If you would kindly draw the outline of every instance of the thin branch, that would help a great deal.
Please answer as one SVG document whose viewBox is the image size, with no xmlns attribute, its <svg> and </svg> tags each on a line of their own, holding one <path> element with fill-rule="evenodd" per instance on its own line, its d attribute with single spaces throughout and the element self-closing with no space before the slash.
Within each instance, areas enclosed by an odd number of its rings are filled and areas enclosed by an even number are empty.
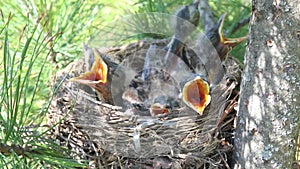
<svg viewBox="0 0 300 169">
<path fill-rule="evenodd" d="M 0 143 L 0 153 L 4 154 L 5 155 L 11 155 L 13 151 L 14 152 L 18 155 L 23 155 L 21 156 L 25 155 L 26 151 L 27 153 L 27 148 L 24 148 L 17 145 L 13 145 L 15 144 L 8 146 L 10 145 L 6 145 L 2 143 Z"/>
<path fill-rule="evenodd" d="M 230 112 L 233 112 L 231 111 L 235 108 L 234 107 L 239 103 L 237 102 L 239 94 L 237 94 L 230 102 L 226 109 L 225 109 L 223 114 L 222 115 L 217 125 L 219 128 L 221 124 L 225 119 Z"/>
<path fill-rule="evenodd" d="M 238 22 L 234 27 L 231 34 L 233 34 L 237 31 L 244 26 L 249 23 L 250 19 L 250 15 L 249 17 L 243 19 Z"/>
</svg>

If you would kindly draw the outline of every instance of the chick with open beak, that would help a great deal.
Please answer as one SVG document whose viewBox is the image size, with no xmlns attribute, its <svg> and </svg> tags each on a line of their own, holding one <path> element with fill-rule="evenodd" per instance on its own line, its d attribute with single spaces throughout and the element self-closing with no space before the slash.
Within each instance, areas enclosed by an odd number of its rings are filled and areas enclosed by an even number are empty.
<svg viewBox="0 0 300 169">
<path fill-rule="evenodd" d="M 206 61 L 202 66 L 206 66 L 206 70 L 210 79 L 210 82 L 204 77 L 200 75 L 195 75 L 184 83 L 182 90 L 182 99 L 185 104 L 197 112 L 202 115 L 206 107 L 210 104 L 211 100 L 210 91 L 211 89 L 211 85 L 215 86 L 220 82 L 223 76 L 223 69 L 220 63 L 225 60 L 227 56 L 231 49 L 247 39 L 247 37 L 233 38 L 226 38 L 223 33 L 223 27 L 226 14 L 225 12 L 220 18 L 217 23 L 215 27 L 207 32 L 206 31 L 206 36 L 216 50 L 218 55 L 215 56 L 213 51 L 211 49 L 211 55 L 208 55 L 208 53 L 200 53 L 203 55 L 197 55 L 203 57 L 207 57 L 201 59 L 197 57 L 194 61 L 190 66 L 194 69 L 196 73 L 200 71 L 197 68 L 197 64 L 195 63 L 201 62 L 202 59 Z M 199 49 L 208 48 L 207 41 L 199 41 Z M 217 62 L 213 59 L 221 60 Z"/>
<path fill-rule="evenodd" d="M 247 39 L 247 37 L 246 36 L 238 38 L 226 38 L 224 35 L 223 31 L 223 27 L 226 15 L 228 14 L 224 13 L 219 19 L 215 27 L 210 30 L 207 32 L 206 33 L 207 38 L 209 39 L 215 48 L 218 53 L 221 60 L 223 61 L 225 60 L 227 55 L 231 50 L 231 49 Z"/>
<path fill-rule="evenodd" d="M 91 87 L 95 89 L 96 92 L 99 99 L 104 102 L 112 104 L 113 102 L 111 93 L 110 88 L 110 81 L 108 77 L 110 76 L 110 71 L 108 70 L 112 68 L 111 66 L 110 68 L 106 62 L 109 62 L 107 59 L 105 62 L 100 53 L 97 49 L 93 49 L 89 48 L 89 56 L 87 57 L 92 57 L 91 61 L 88 61 L 90 62 L 85 64 L 91 64 L 87 66 L 92 68 L 78 77 L 72 78 L 69 80 L 71 81 L 83 84 Z"/>
<path fill-rule="evenodd" d="M 210 91 L 210 86 L 207 80 L 199 75 L 195 75 L 193 78 L 185 82 L 183 87 L 182 90 L 182 101 L 189 107 L 194 110 L 201 115 L 202 115 L 206 107 L 207 107 L 211 100 Z"/>
</svg>

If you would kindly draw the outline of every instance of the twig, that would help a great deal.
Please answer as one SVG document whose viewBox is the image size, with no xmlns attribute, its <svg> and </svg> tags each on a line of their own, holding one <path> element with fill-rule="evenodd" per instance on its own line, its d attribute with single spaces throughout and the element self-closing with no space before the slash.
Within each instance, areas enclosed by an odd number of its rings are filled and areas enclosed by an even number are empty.
<svg viewBox="0 0 300 169">
<path fill-rule="evenodd" d="M 221 124 L 227 116 L 233 109 L 237 104 L 237 99 L 239 95 L 238 93 L 230 102 L 228 107 L 226 108 L 219 121 L 217 125 L 217 127 L 220 127 Z"/>
<path fill-rule="evenodd" d="M 118 106 L 116 106 L 109 104 L 99 101 L 98 101 L 95 99 L 87 95 L 86 94 L 86 93 L 80 90 L 79 90 L 77 94 L 80 94 L 80 96 L 92 102 L 102 106 L 108 108 L 112 110 L 122 110 L 122 107 Z M 70 88 L 66 88 L 75 98 L 76 96 L 76 95 L 75 91 L 71 90 Z"/>
<path fill-rule="evenodd" d="M 19 145 L 11 144 L 13 145 L 8 145 L 1 143 L 0 144 L 0 153 L 4 154 L 5 155 L 10 155 L 14 152 L 15 153 L 19 156 L 26 156 L 26 155 L 34 153 L 35 154 L 40 154 L 34 150 L 31 149 L 31 146 L 28 146 L 24 147 L 24 148 Z"/>
<path fill-rule="evenodd" d="M 15 145 L 11 145 L 11 146 L 0 143 L 0 152 L 3 154 L 7 155 L 11 155 L 12 153 L 13 152 L 14 152 L 18 155 L 24 155 L 26 151 L 25 149 L 19 146 Z"/>
<path fill-rule="evenodd" d="M 250 19 L 250 15 L 249 17 L 243 19 L 238 22 L 234 27 L 231 33 L 232 34 L 233 34 L 237 31 L 242 27 L 249 23 Z"/>
</svg>

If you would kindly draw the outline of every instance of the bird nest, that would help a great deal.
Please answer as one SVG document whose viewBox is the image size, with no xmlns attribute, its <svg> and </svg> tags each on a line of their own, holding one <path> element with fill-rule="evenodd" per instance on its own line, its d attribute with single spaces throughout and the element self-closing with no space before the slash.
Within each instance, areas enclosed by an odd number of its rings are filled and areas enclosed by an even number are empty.
<svg viewBox="0 0 300 169">
<path fill-rule="evenodd" d="M 66 146 L 74 152 L 73 158 L 86 159 L 90 160 L 90 167 L 105 168 L 220 168 L 229 168 L 228 161 L 230 153 L 232 149 L 235 112 L 234 108 L 237 103 L 241 68 L 239 63 L 230 56 L 223 62 L 226 73 L 223 79 L 211 92 L 212 101 L 201 115 L 188 108 L 183 108 L 175 109 L 170 113 L 155 117 L 144 115 L 132 114 L 118 106 L 108 104 L 100 101 L 92 89 L 84 85 L 71 82 L 67 79 L 78 76 L 84 72 L 85 68 L 84 58 L 73 62 L 64 69 L 57 73 L 52 87 L 58 89 L 53 99 L 48 115 L 48 123 L 55 126 L 50 137 L 55 140 L 61 145 Z M 103 52 L 119 61 L 137 54 L 144 49 L 148 49 L 153 44 L 160 46 L 166 46 L 166 40 L 158 41 L 141 41 L 127 45 L 107 49 Z M 187 50 L 187 53 L 193 54 Z"/>
</svg>

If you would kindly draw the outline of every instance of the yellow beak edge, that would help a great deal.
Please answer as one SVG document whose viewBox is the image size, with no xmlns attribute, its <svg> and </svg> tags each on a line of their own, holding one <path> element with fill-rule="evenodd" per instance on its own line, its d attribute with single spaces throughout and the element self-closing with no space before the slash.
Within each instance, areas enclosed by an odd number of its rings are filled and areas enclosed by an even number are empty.
<svg viewBox="0 0 300 169">
<path fill-rule="evenodd" d="M 191 108 L 197 112 L 201 115 L 202 115 L 204 110 L 211 100 L 210 92 L 210 88 L 208 82 L 204 80 L 199 76 L 198 76 L 193 79 L 194 80 L 189 81 L 184 85 L 182 93 L 182 97 L 183 101 L 187 106 Z"/>
</svg>

